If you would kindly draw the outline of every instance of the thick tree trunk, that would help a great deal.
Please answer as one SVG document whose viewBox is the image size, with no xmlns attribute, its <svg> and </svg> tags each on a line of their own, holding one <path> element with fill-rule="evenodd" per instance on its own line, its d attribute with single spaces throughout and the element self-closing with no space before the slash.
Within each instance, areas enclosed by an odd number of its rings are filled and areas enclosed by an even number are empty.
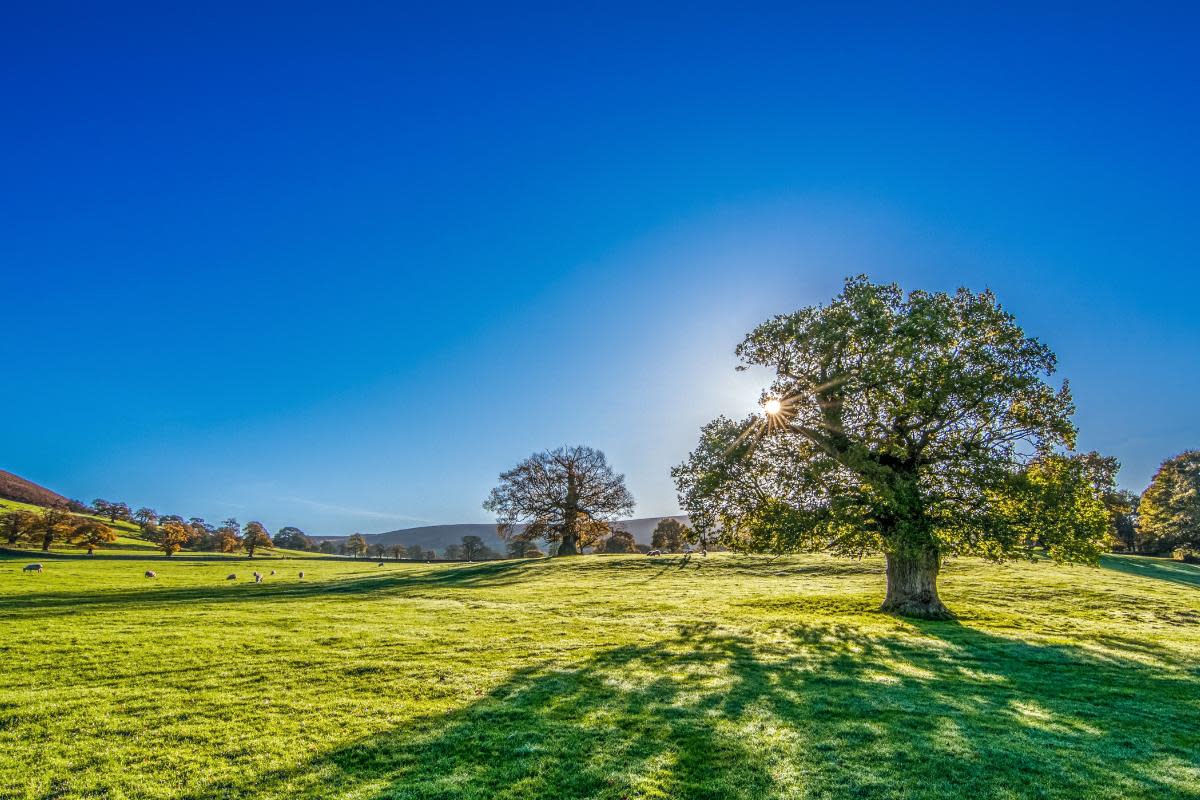
<svg viewBox="0 0 1200 800">
<path fill-rule="evenodd" d="M 577 537 L 573 534 L 564 534 L 555 555 L 560 556 L 579 555 L 579 551 L 577 545 Z"/>
<path fill-rule="evenodd" d="M 940 556 L 936 548 L 930 547 L 917 550 L 900 550 L 886 555 L 887 594 L 881 609 L 886 612 L 928 619 L 948 619 L 953 616 L 939 598 L 936 583 L 940 565 Z"/>
</svg>

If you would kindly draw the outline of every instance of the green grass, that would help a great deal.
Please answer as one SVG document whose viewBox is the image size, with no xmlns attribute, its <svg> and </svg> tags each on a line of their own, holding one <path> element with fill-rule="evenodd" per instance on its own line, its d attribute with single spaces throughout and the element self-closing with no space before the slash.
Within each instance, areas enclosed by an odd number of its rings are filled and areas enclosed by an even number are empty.
<svg viewBox="0 0 1200 800">
<path fill-rule="evenodd" d="M 703 559 L 612 557 L 471 565 L 359 564 L 331 560 L 262 564 L 281 572 L 260 586 L 246 582 L 254 565 L 244 561 L 54 560 L 42 576 L 19 573 L 23 560 L 0 560 L 0 797 L 25 798 L 731 798 L 1200 798 L 1200 569 L 1144 559 L 1108 558 L 1109 569 L 955 561 L 942 574 L 943 595 L 960 618 L 953 622 L 917 622 L 876 613 L 883 587 L 880 563 L 813 557 L 776 559 L 719 555 Z M 141 577 L 148 565 L 159 571 L 156 582 Z"/>
</svg>

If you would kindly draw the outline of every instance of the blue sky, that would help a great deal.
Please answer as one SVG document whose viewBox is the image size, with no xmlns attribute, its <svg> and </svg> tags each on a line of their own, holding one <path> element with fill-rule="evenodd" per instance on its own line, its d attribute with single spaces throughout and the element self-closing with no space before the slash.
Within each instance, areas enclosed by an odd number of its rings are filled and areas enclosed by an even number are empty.
<svg viewBox="0 0 1200 800">
<path fill-rule="evenodd" d="M 1123 484 L 1140 492 L 1162 458 L 1200 445 L 1200 198 L 1198 20 L 1184 7 L 974 9 L 864 5 L 543 6 L 403 8 L 398 4 L 206 4 L 192 8 L 45 3 L 8 10 L 0 36 L 5 123 L 0 126 L 0 267 L 4 284 L 0 465 L 72 496 L 116 498 L 190 516 L 253 518 L 325 534 L 488 519 L 479 504 L 501 471 L 533 451 L 573 442 L 600 447 L 627 477 L 642 516 L 676 511 L 668 469 L 685 456 L 705 420 L 752 409 L 763 376 L 734 373 L 733 346 L 759 320 L 831 297 L 846 275 L 862 272 L 912 288 L 992 287 L 1028 330 L 1053 346 L 1077 396 L 1080 444 L 1121 458 Z"/>
</svg>

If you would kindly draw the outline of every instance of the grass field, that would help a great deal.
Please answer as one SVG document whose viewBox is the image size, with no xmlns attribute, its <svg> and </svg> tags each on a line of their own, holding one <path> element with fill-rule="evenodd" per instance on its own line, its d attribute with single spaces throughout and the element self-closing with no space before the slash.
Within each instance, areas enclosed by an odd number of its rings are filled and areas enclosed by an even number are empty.
<svg viewBox="0 0 1200 800">
<path fill-rule="evenodd" d="M 1137 558 L 1107 558 L 1108 569 L 955 561 L 943 573 L 944 598 L 960 616 L 955 622 L 913 622 L 873 612 L 883 596 L 881 564 L 814 557 L 776 559 L 718 555 L 707 558 L 583 557 L 574 560 L 439 565 L 277 561 L 262 565 L 281 572 L 253 586 L 248 561 L 54 560 L 40 576 L 20 573 L 24 560 L 0 559 L 0 797 L 25 798 L 775 798 L 1200 798 L 1200 569 Z M 151 564 L 161 578 L 141 577 Z"/>
</svg>

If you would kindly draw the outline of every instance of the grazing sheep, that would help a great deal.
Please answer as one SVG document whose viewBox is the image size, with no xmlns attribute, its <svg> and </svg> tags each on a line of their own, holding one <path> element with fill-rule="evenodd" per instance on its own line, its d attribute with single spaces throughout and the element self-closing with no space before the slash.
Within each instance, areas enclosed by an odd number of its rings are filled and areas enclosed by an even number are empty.
<svg viewBox="0 0 1200 800">
<path fill-rule="evenodd" d="M 276 575 L 276 570 L 272 569 L 270 572 L 271 577 L 272 576 Z"/>
<path fill-rule="evenodd" d="M 253 573 L 254 583 L 260 583 L 263 581 L 263 577 L 261 573 L 255 571 Z"/>
<path fill-rule="evenodd" d="M 299 574 L 299 579 L 302 580 L 304 579 L 305 575 L 306 574 L 302 571 L 300 571 Z"/>
<path fill-rule="evenodd" d="M 152 570 L 145 570 L 145 578 L 157 578 L 156 572 Z"/>
<path fill-rule="evenodd" d="M 378 566 L 381 566 L 379 567 L 385 566 L 385 562 L 380 562 L 379 561 Z"/>
<path fill-rule="evenodd" d="M 647 552 L 646 556 L 657 556 L 662 555 L 662 551 L 658 549 L 654 549 Z"/>
<path fill-rule="evenodd" d="M 236 574 L 231 574 L 227 576 L 226 580 L 237 580 L 237 578 Z"/>
<path fill-rule="evenodd" d="M 43 572 L 43 565 L 40 563 L 32 563 L 25 566 L 22 571 L 25 572 L 35 572 L 39 573 L 39 574 Z"/>
</svg>

